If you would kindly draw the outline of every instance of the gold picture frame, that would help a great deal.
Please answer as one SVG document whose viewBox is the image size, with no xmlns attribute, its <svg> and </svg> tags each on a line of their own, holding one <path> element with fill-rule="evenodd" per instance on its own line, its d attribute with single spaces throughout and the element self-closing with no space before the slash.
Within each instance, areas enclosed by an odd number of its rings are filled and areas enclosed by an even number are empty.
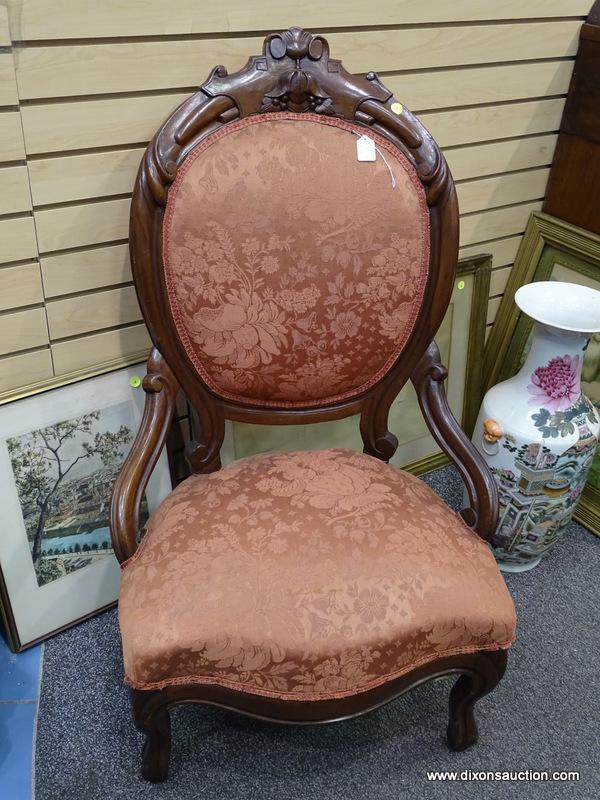
<svg viewBox="0 0 600 800">
<path fill-rule="evenodd" d="M 129 355 L 123 356 L 96 364 L 31 383 L 21 387 L 8 389 L 0 392 L 0 406 L 9 403 L 37 394 L 78 382 L 86 379 L 113 372 L 117 370 L 139 364 L 146 361 L 149 353 L 149 347 Z"/>
<path fill-rule="evenodd" d="M 522 285 L 536 281 L 553 279 L 586 285 L 600 290 L 600 236 L 542 212 L 533 212 L 530 218 L 505 290 L 485 351 L 483 371 L 483 386 L 485 390 L 496 384 L 513 376 L 523 363 L 527 350 L 533 322 L 520 311 L 514 301 L 515 292 Z M 573 517 L 600 537 L 600 447 L 593 463 L 587 483 Z M 600 405 L 600 335 L 593 338 L 586 354 L 582 383 L 584 391 L 596 405 Z"/>
</svg>

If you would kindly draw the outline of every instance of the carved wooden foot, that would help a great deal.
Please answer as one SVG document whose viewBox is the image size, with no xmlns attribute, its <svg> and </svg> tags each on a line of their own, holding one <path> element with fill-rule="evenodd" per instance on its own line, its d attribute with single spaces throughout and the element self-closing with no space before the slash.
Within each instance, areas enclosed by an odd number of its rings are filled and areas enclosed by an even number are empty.
<svg viewBox="0 0 600 800">
<path fill-rule="evenodd" d="M 165 712 L 156 721 L 152 730 L 147 734 L 143 749 L 142 760 L 142 776 L 147 780 L 155 783 L 163 781 L 167 778 L 169 769 L 171 745 L 171 727 L 169 713 Z"/>
<path fill-rule="evenodd" d="M 131 690 L 132 705 L 135 722 L 138 730 L 146 735 L 146 740 L 143 747 L 142 758 L 142 776 L 147 780 L 153 782 L 162 782 L 168 777 L 171 747 L 171 726 L 166 693 L 158 691 L 143 691 Z"/>
<path fill-rule="evenodd" d="M 480 692 L 477 678 L 470 675 L 462 675 L 454 686 L 450 695 L 450 715 L 447 736 L 448 744 L 451 749 L 457 751 L 464 750 L 476 743 L 478 739 L 478 730 L 474 715 L 474 704 L 484 692 Z"/>
<path fill-rule="evenodd" d="M 448 746 L 453 750 L 460 751 L 467 749 L 478 741 L 478 730 L 474 715 L 474 705 L 480 698 L 494 689 L 499 682 L 506 668 L 506 651 L 495 651 L 488 654 L 479 654 L 473 668 L 461 676 L 454 686 L 450 694 L 449 713 L 449 721 L 447 733 Z"/>
</svg>

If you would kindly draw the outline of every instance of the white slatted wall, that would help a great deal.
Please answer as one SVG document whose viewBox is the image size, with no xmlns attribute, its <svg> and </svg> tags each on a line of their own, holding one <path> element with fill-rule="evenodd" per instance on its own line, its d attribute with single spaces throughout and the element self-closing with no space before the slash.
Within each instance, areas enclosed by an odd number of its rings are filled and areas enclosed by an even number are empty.
<svg viewBox="0 0 600 800">
<path fill-rule="evenodd" d="M 142 350 L 148 343 L 131 282 L 127 248 L 128 206 L 132 182 L 145 144 L 164 117 L 206 77 L 212 65 L 223 63 L 232 71 L 260 49 L 264 33 L 298 24 L 327 35 L 333 53 L 353 72 L 375 70 L 401 101 L 420 115 L 444 149 L 457 183 L 461 210 L 461 254 L 492 252 L 494 265 L 488 321 L 492 322 L 530 212 L 541 207 L 581 24 L 591 0 L 376 0 L 368 5 L 355 0 L 293 3 L 283 0 L 175 0 L 171 4 L 160 0 L 10 0 L 0 10 L 0 392 Z"/>
</svg>

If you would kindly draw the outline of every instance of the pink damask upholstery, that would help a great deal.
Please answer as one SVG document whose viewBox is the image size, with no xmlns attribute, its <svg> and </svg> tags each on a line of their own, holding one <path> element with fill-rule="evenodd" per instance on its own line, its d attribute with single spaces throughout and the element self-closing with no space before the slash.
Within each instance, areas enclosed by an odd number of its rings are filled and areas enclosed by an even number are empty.
<svg viewBox="0 0 600 800">
<path fill-rule="evenodd" d="M 363 393 L 383 377 L 401 353 L 413 329 L 427 283 L 429 255 L 429 218 L 423 188 L 408 160 L 388 140 L 370 132 L 377 146 L 375 161 L 357 161 L 358 126 L 345 121 L 309 114 L 256 115 L 226 126 L 200 143 L 186 158 L 169 193 L 163 231 L 163 262 L 172 315 L 188 356 L 208 386 L 223 398 L 260 405 L 312 406 L 348 398 Z"/>
<path fill-rule="evenodd" d="M 217 684 L 267 696 L 299 700 L 338 698 L 371 688 L 444 655 L 509 647 L 515 635 L 515 608 L 487 545 L 420 480 L 366 455 L 344 449 L 311 452 L 269 453 L 246 458 L 210 475 L 192 476 L 182 483 L 151 516 L 138 552 L 124 564 L 119 609 L 127 682 L 137 689 L 151 689 L 179 683 Z"/>
</svg>

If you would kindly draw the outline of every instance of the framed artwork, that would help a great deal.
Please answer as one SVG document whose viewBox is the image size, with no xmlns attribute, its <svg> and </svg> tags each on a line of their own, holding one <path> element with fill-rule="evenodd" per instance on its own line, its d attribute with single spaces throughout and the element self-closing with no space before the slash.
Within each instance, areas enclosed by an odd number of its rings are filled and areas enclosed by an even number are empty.
<svg viewBox="0 0 600 800">
<path fill-rule="evenodd" d="M 519 286 L 536 281 L 555 280 L 579 284 L 600 290 L 600 236 L 543 213 L 535 212 L 531 216 L 513 268 L 486 347 L 484 365 L 484 383 L 485 389 L 516 374 L 528 353 L 533 322 L 516 307 L 514 295 Z M 597 449 L 588 479 L 575 513 L 575 519 L 600 536 L 600 449 Z M 596 406 L 600 406 L 600 334 L 594 334 L 585 353 L 582 376 L 582 391 Z"/>
<path fill-rule="evenodd" d="M 491 255 L 481 255 L 460 261 L 451 302 L 446 316 L 436 338 L 444 364 L 448 367 L 449 375 L 446 387 L 451 408 L 469 434 L 475 422 L 482 394 L 481 371 L 491 268 Z M 276 426 L 253 425 L 228 421 L 222 456 L 223 463 L 259 452 L 275 450 L 316 449 L 331 447 L 342 447 L 362 450 L 358 415 L 341 420 L 310 425 Z M 447 458 L 439 449 L 431 436 L 423 419 L 412 384 L 406 383 L 390 410 L 389 429 L 399 438 L 399 448 L 390 463 L 420 474 L 447 463 Z"/>
<path fill-rule="evenodd" d="M 139 375 L 144 375 L 145 364 L 91 378 L 0 405 L 0 502 L 3 512 L 3 526 L 0 541 L 0 594 L 4 621 L 12 650 L 21 650 L 114 604 L 118 595 L 120 569 L 112 549 L 109 527 L 109 502 L 114 479 L 134 439 L 142 417 L 144 396 Z M 172 489 L 166 453 L 162 454 L 151 478 L 142 508 L 143 520 Z"/>
<path fill-rule="evenodd" d="M 122 355 L 113 359 L 103 361 L 101 355 L 97 362 L 89 366 L 57 375 L 16 388 L 5 388 L 4 382 L 0 380 L 0 405 L 33 395 L 41 392 L 60 387 L 99 375 L 112 372 L 125 367 L 138 364 L 146 360 L 150 351 L 150 342 L 148 336 L 148 345 L 142 349 L 128 355 Z"/>
</svg>

